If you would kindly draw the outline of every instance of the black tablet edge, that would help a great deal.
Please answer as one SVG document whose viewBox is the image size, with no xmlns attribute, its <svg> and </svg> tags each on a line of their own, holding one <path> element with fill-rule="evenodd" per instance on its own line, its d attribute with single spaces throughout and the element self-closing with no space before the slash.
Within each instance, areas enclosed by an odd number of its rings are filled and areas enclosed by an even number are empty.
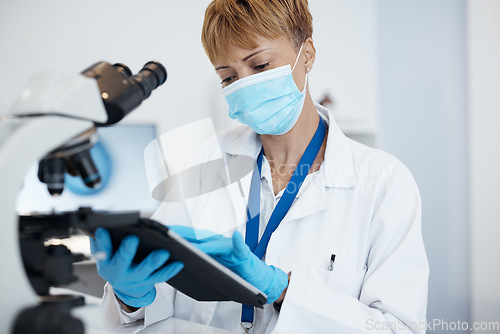
<svg viewBox="0 0 500 334">
<path fill-rule="evenodd" d="M 265 298 L 267 303 L 267 295 L 263 292 L 251 284 L 223 265 L 221 264 L 211 257 L 194 246 L 188 241 L 167 227 L 167 226 L 162 225 L 167 228 L 169 237 L 170 237 L 183 245 L 199 256 L 204 260 L 214 267 L 221 271 L 226 275 L 248 290 L 255 294 L 256 296 L 260 295 Z M 154 223 L 161 224 L 156 222 Z"/>
</svg>

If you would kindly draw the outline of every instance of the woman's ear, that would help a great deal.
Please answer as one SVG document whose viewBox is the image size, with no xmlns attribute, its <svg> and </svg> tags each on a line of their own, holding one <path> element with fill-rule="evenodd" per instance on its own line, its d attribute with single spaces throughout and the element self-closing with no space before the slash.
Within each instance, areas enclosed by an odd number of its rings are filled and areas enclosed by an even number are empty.
<svg viewBox="0 0 500 334">
<path fill-rule="evenodd" d="M 314 64 L 316 52 L 313 41 L 314 40 L 310 37 L 305 40 L 304 45 L 304 53 L 306 61 L 305 64 L 306 71 L 309 72 L 312 70 Z"/>
</svg>

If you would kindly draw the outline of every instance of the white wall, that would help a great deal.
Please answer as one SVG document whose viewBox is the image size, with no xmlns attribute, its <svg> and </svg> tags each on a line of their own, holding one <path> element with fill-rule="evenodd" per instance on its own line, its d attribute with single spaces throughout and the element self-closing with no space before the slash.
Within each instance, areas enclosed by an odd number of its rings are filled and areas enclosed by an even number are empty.
<svg viewBox="0 0 500 334">
<path fill-rule="evenodd" d="M 200 35 L 204 12 L 208 0 L 173 1 L 151 0 L 146 2 L 118 0 L 93 0 L 83 1 L 49 0 L 45 1 L 31 0 L 2 0 L 0 4 L 0 45 L 1 51 L 0 74 L 0 110 L 5 111 L 32 74 L 39 70 L 61 68 L 71 73 L 79 72 L 96 62 L 102 60 L 125 63 L 136 73 L 148 60 L 157 60 L 164 64 L 168 72 L 168 81 L 150 96 L 142 106 L 128 117 L 127 121 L 150 121 L 159 123 L 161 132 L 209 115 L 214 108 L 215 99 L 220 93 L 218 81 L 201 45 Z"/>
<path fill-rule="evenodd" d="M 427 319 L 439 319 L 452 322 L 469 321 L 469 266 L 467 154 L 466 40 L 465 0 L 415 0 L 411 1 L 391 0 L 379 0 L 380 119 L 383 148 L 401 159 L 412 171 L 421 192 L 423 211 L 423 234 L 430 265 L 429 299 Z M 438 328 L 434 332 L 445 333 Z"/>
<path fill-rule="evenodd" d="M 377 2 L 370 0 L 331 0 L 327 1 L 315 0 L 310 0 L 309 4 L 313 20 L 313 38 L 317 52 L 316 62 L 310 76 L 311 80 L 311 91 L 313 98 L 319 101 L 327 93 L 335 100 L 332 110 L 337 120 L 344 128 L 361 127 L 373 129 L 377 127 L 377 110 L 378 106 L 377 73 L 378 68 L 377 59 Z"/>
<path fill-rule="evenodd" d="M 147 60 L 155 59 L 164 64 L 168 72 L 168 81 L 125 120 L 158 122 L 161 132 L 204 117 L 212 116 L 216 129 L 222 129 L 236 123 L 228 118 L 218 79 L 201 46 L 200 37 L 204 11 L 210 0 L 171 1 L 151 0 L 144 2 L 127 0 L 87 1 L 47 0 L 2 0 L 0 4 L 0 44 L 1 52 L 0 73 L 0 111 L 5 111 L 34 71 L 59 68 L 72 72 L 79 72 L 99 60 L 125 63 L 136 73 Z M 311 90 L 313 97 L 319 99 L 327 91 L 336 101 L 335 111 L 340 115 L 371 125 L 375 123 L 376 106 L 375 51 L 375 3 L 369 0 L 331 1 L 311 0 L 310 5 L 314 18 L 315 33 L 314 38 L 318 51 L 317 62 L 311 74 Z"/>
<path fill-rule="evenodd" d="M 469 99 L 469 137 L 470 161 L 469 165 L 470 189 L 471 278 L 472 319 L 479 322 L 492 321 L 500 321 L 500 268 L 499 264 L 500 248 L 499 238 L 500 234 L 500 130 L 500 1 L 496 0 L 467 0 L 468 14 L 468 49 L 469 83 L 468 87 Z M 500 333 L 499 329 L 487 333 Z"/>
</svg>

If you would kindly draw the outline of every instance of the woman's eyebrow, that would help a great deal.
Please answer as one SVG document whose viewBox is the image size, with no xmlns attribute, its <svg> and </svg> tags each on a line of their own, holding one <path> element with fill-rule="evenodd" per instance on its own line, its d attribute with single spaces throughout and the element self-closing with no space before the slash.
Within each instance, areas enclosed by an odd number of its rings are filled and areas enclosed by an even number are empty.
<svg viewBox="0 0 500 334">
<path fill-rule="evenodd" d="M 244 62 L 248 60 L 254 56 L 262 52 L 269 50 L 269 48 L 267 48 L 265 49 L 259 50 L 249 55 L 242 59 L 243 63 Z M 222 69 L 230 68 L 230 66 L 220 66 L 216 68 L 215 67 L 215 71 Z"/>
<path fill-rule="evenodd" d="M 258 54 L 264 51 L 269 50 L 269 48 L 265 48 L 267 49 L 263 49 L 255 52 L 245 57 L 242 61 L 244 62 L 248 60 L 257 54 Z"/>
<path fill-rule="evenodd" d="M 225 69 L 230 67 L 228 66 L 220 66 L 216 68 L 215 67 L 215 71 L 217 71 L 221 69 Z"/>
</svg>

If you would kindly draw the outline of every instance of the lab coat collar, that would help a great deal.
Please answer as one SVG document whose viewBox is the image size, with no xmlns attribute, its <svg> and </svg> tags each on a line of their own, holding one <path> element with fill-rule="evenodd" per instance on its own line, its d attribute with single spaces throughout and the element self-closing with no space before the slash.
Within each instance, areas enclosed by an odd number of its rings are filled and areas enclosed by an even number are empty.
<svg viewBox="0 0 500 334">
<path fill-rule="evenodd" d="M 354 166 L 352 149 L 348 139 L 344 134 L 339 127 L 330 111 L 326 108 L 316 103 L 316 107 L 319 114 L 327 123 L 329 128 L 326 147 L 324 160 L 320 170 L 324 180 L 325 186 L 339 188 L 349 188 L 355 186 L 357 182 L 357 176 Z"/>
<path fill-rule="evenodd" d="M 327 122 L 329 128 L 325 153 L 325 157 L 320 170 L 325 187 L 348 188 L 355 186 L 357 181 L 356 172 L 354 167 L 352 150 L 348 139 L 342 132 L 328 109 L 316 103 L 316 108 L 321 118 Z M 259 135 L 247 127 L 247 131 L 243 133 L 227 147 L 226 152 L 231 155 L 244 155 L 256 159 L 262 147 L 262 143 Z"/>
<path fill-rule="evenodd" d="M 225 153 L 232 155 L 240 155 L 252 157 L 255 161 L 262 147 L 261 139 L 259 135 L 246 126 L 240 126 L 246 129 L 244 132 L 230 144 L 228 146 Z"/>
</svg>

